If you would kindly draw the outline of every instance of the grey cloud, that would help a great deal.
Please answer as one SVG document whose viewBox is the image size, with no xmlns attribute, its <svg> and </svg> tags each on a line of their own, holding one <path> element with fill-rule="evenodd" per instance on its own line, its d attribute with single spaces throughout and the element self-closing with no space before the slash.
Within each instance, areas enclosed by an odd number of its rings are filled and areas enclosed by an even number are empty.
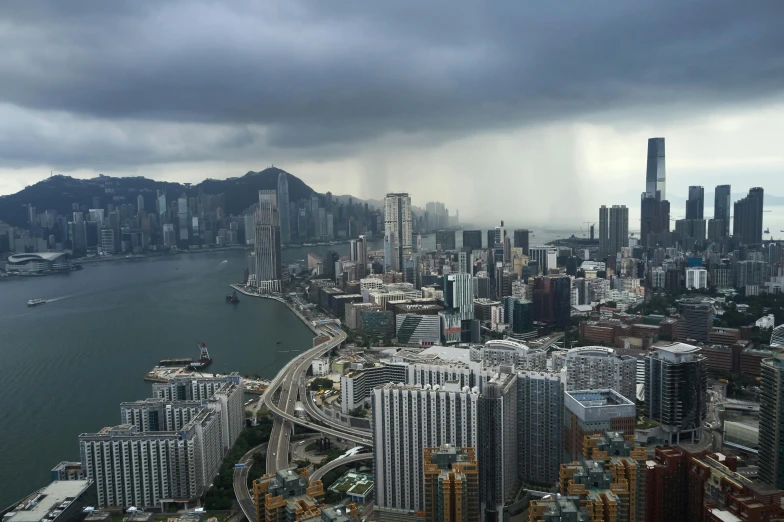
<svg viewBox="0 0 784 522">
<path fill-rule="evenodd" d="M 679 104 L 693 110 L 711 104 L 747 102 L 779 95 L 784 84 L 784 40 L 779 27 L 784 5 L 776 0 L 741 5 L 731 1 L 691 2 L 627 2 L 607 1 L 535 4 L 519 2 L 293 2 L 121 1 L 42 2 L 34 1 L 0 2 L 0 102 L 35 111 L 61 111 L 82 119 L 233 126 L 246 147 L 304 149 L 338 147 L 344 152 L 362 141 L 390 133 L 429 133 L 441 139 L 492 129 L 574 118 L 605 111 L 634 110 L 661 104 Z M 142 140 L 123 153 L 123 161 L 166 158 L 166 151 Z M 216 155 L 225 154 L 218 141 L 208 147 Z M 191 149 L 172 149 L 172 161 Z M 258 126 L 265 131 L 248 135 L 246 126 Z M 151 151 L 139 155 L 136 146 Z"/>
</svg>

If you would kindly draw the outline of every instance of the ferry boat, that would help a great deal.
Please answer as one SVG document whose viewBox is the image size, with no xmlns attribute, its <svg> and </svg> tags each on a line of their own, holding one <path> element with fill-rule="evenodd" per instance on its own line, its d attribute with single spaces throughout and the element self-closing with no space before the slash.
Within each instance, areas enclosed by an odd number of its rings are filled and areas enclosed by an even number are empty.
<svg viewBox="0 0 784 522">
<path fill-rule="evenodd" d="M 193 369 L 200 369 L 205 367 L 209 365 L 212 361 L 208 351 L 206 343 L 200 342 L 196 342 L 200 349 L 200 358 L 190 363 L 188 366 Z"/>
<path fill-rule="evenodd" d="M 41 305 L 46 303 L 48 301 L 41 299 L 30 299 L 32 300 L 28 300 L 27 305 L 28 307 L 32 307 Z"/>
</svg>

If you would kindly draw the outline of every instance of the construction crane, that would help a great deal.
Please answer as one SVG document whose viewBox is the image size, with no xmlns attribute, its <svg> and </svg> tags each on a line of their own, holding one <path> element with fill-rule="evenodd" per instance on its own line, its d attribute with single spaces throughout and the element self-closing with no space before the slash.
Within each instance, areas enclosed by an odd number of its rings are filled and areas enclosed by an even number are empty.
<svg viewBox="0 0 784 522">
<path fill-rule="evenodd" d="M 591 227 L 595 226 L 596 223 L 594 221 L 593 223 L 590 221 L 584 221 L 583 224 L 587 224 Z M 582 228 L 583 227 L 580 227 L 583 234 L 583 237 L 586 237 L 586 235 Z M 590 228 L 588 229 L 590 230 Z"/>
</svg>

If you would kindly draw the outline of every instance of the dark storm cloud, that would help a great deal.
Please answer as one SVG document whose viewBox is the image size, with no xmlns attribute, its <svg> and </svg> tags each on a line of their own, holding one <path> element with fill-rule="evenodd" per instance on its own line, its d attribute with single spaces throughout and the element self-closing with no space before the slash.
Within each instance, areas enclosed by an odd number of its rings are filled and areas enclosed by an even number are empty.
<svg viewBox="0 0 784 522">
<path fill-rule="evenodd" d="M 635 110 L 667 103 L 697 107 L 715 104 L 751 102 L 780 94 L 784 81 L 784 38 L 780 30 L 784 4 L 778 0 L 740 4 L 730 1 L 692 2 L 622 2 L 614 1 L 529 3 L 519 2 L 392 2 L 110 1 L 40 2 L 27 0 L 0 2 L 0 102 L 34 111 L 53 111 L 95 121 L 144 121 L 156 129 L 158 123 L 238 126 L 240 130 L 201 144 L 225 159 L 224 142 L 237 140 L 248 147 L 315 148 L 346 144 L 391 133 L 427 133 L 438 136 L 461 136 L 489 129 L 574 118 L 609 110 Z M 180 156 L 190 150 L 163 147 L 133 136 L 127 150 L 145 149 L 152 152 L 126 154 L 129 161 Z"/>
</svg>

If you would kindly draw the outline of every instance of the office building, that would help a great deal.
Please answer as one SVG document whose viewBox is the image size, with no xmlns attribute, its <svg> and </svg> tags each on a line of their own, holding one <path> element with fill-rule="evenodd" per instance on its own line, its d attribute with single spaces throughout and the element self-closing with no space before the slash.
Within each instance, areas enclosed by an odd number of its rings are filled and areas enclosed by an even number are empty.
<svg viewBox="0 0 784 522">
<path fill-rule="evenodd" d="M 349 251 L 350 261 L 356 262 L 357 279 L 361 280 L 367 276 L 368 257 L 367 242 L 365 235 L 361 235 L 356 239 L 349 240 Z"/>
<path fill-rule="evenodd" d="M 435 232 L 436 238 L 436 249 L 443 251 L 451 251 L 455 250 L 456 246 L 456 242 L 455 235 L 457 233 L 453 230 L 441 230 Z"/>
<path fill-rule="evenodd" d="M 535 262 L 543 275 L 547 275 L 549 268 L 557 268 L 556 264 L 552 261 L 557 259 L 557 250 L 551 247 L 543 246 L 529 247 L 529 255 L 530 261 Z"/>
<path fill-rule="evenodd" d="M 700 220 L 704 219 L 704 187 L 700 186 L 689 186 L 688 191 L 688 198 L 686 204 L 686 219 Z"/>
<path fill-rule="evenodd" d="M 732 208 L 731 203 L 731 185 L 720 185 L 715 188 L 714 207 L 714 214 L 713 218 L 717 221 L 721 220 L 723 227 L 723 233 L 721 237 L 729 237 L 729 230 L 731 218 L 731 212 Z"/>
<path fill-rule="evenodd" d="M 189 216 L 188 199 L 185 193 L 182 193 L 177 201 L 179 237 L 179 241 L 184 244 L 187 244 L 189 240 L 189 229 L 190 223 Z"/>
<path fill-rule="evenodd" d="M 744 245 L 758 245 L 762 243 L 764 190 L 760 187 L 756 187 L 749 190 L 748 195 L 734 203 L 733 222 L 733 238 L 737 244 Z"/>
<path fill-rule="evenodd" d="M 646 194 L 650 197 L 655 197 L 657 193 L 660 193 L 661 201 L 666 200 L 666 177 L 665 154 L 665 138 L 661 137 L 648 139 L 648 146 L 646 172 Z"/>
<path fill-rule="evenodd" d="M 784 324 L 778 326 L 773 329 L 769 343 L 771 347 L 780 348 L 784 348 Z"/>
<path fill-rule="evenodd" d="M 695 299 L 685 299 L 680 302 L 680 310 L 682 318 L 678 323 L 677 328 L 677 339 L 682 340 L 691 340 L 701 342 L 708 342 L 715 315 L 715 311 L 712 302 Z"/>
<path fill-rule="evenodd" d="M 480 522 L 479 502 L 479 488 L 478 473 L 479 469 L 475 455 L 475 447 L 456 447 L 449 445 L 444 445 L 434 448 L 424 448 L 425 506 L 425 522 Z"/>
<path fill-rule="evenodd" d="M 523 255 L 528 255 L 529 245 L 529 238 L 530 232 L 526 229 L 517 229 L 513 231 L 514 247 L 523 249 Z"/>
<path fill-rule="evenodd" d="M 635 357 L 627 355 L 617 355 L 614 349 L 600 346 L 585 346 L 569 349 L 563 357 L 563 367 L 566 371 L 566 387 L 568 391 L 606 389 L 612 389 L 630 401 L 636 401 L 636 371 L 637 361 Z M 555 371 L 563 368 L 554 367 Z M 555 358 L 553 365 L 557 365 Z"/>
<path fill-rule="evenodd" d="M 707 413 L 707 359 L 698 353 L 700 348 L 687 344 L 677 343 L 668 346 L 655 348 L 645 359 L 645 378 L 644 389 L 646 417 L 659 423 L 667 438 L 669 444 L 677 444 L 684 440 L 697 441 L 701 437 L 703 424 Z"/>
<path fill-rule="evenodd" d="M 463 249 L 470 250 L 482 250 L 482 234 L 481 230 L 462 230 L 463 238 Z"/>
<path fill-rule="evenodd" d="M 646 247 L 652 247 L 665 242 L 667 233 L 670 231 L 670 203 L 662 197 L 660 193 L 651 196 L 647 193 L 643 193 L 641 199 L 641 222 L 640 243 Z"/>
<path fill-rule="evenodd" d="M 273 291 L 279 291 L 282 269 L 280 225 L 276 191 L 262 189 L 259 193 L 259 208 L 256 218 L 254 248 L 255 270 L 255 285 L 259 288 L 268 288 Z"/>
<path fill-rule="evenodd" d="M 469 390 L 449 383 L 442 387 L 387 384 L 373 390 L 372 409 L 374 478 L 376 494 L 375 503 L 378 510 L 391 509 L 414 513 L 425 510 L 424 449 L 448 444 L 458 447 L 477 447 L 479 434 L 478 417 L 479 394 L 477 389 Z"/>
<path fill-rule="evenodd" d="M 280 170 L 277 182 L 277 200 L 279 212 L 279 216 L 281 243 L 286 244 L 291 242 L 290 207 L 288 184 L 286 172 Z"/>
<path fill-rule="evenodd" d="M 784 489 L 784 455 L 781 450 L 784 446 L 784 429 L 781 424 L 784 417 L 784 354 L 778 353 L 771 358 L 764 359 L 761 363 L 759 445 L 759 476 L 761 480 L 776 488 Z"/>
<path fill-rule="evenodd" d="M 101 231 L 101 250 L 104 255 L 111 255 L 115 254 L 115 245 L 114 230 L 107 228 L 103 228 Z"/>
<path fill-rule="evenodd" d="M 703 268 L 686 268 L 686 290 L 694 290 L 707 289 L 707 270 Z"/>
<path fill-rule="evenodd" d="M 402 271 L 405 258 L 411 254 L 412 242 L 411 199 L 407 193 L 388 193 L 385 198 L 384 218 L 385 222 L 385 241 L 389 241 L 390 258 L 385 261 L 391 271 L 398 272 Z"/>
<path fill-rule="evenodd" d="M 461 320 L 470 320 L 474 318 L 474 308 L 473 304 L 474 294 L 472 275 L 463 273 L 444 274 L 442 283 L 443 289 L 444 305 L 447 309 L 457 311 Z"/>
<path fill-rule="evenodd" d="M 556 484 L 559 474 L 559 467 L 563 453 L 563 404 L 565 375 L 560 373 L 525 371 L 517 373 L 517 398 L 518 448 L 517 455 L 519 472 L 518 477 L 520 481 L 551 487 Z"/>
<path fill-rule="evenodd" d="M 395 318 L 395 327 L 396 337 L 399 343 L 404 344 L 413 344 L 428 345 L 439 344 L 441 337 L 441 317 L 437 315 L 399 314 Z"/>
<path fill-rule="evenodd" d="M 253 482 L 252 492 L 256 511 L 256 522 L 291 522 L 301 520 L 316 520 L 320 513 L 319 500 L 323 499 L 324 493 L 322 481 L 314 481 L 309 483 L 308 476 L 295 468 L 279 470 L 274 474 L 267 474 Z"/>
<path fill-rule="evenodd" d="M 596 390 L 586 390 L 566 391 L 564 397 L 564 462 L 568 463 L 579 460 L 584 453 L 585 436 L 616 432 L 620 432 L 625 438 L 634 437 L 636 417 L 636 410 L 635 403 L 612 389 L 600 389 Z"/>
</svg>

